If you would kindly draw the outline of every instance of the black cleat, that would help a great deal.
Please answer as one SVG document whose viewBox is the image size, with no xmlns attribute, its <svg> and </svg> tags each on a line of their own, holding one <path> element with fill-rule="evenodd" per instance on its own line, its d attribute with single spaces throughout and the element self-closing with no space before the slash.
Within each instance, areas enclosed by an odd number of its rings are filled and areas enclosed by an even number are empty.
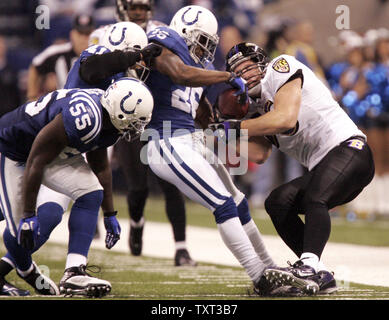
<svg viewBox="0 0 389 320">
<path fill-rule="evenodd" d="M 272 282 L 268 281 L 264 275 L 262 275 L 258 282 L 254 284 L 254 293 L 260 296 L 265 297 L 297 297 L 304 296 L 304 292 L 300 289 L 295 287 L 286 285 L 282 285 L 282 282 L 278 282 L 274 281 Z"/>
<path fill-rule="evenodd" d="M 45 295 L 59 295 L 60 293 L 58 288 L 56 284 L 48 277 L 44 275 L 38 267 L 34 261 L 33 264 L 33 269 L 28 275 L 24 277 L 20 274 L 17 272 L 18 276 L 24 280 L 33 287 L 38 294 Z"/>
<path fill-rule="evenodd" d="M 0 278 L 0 296 L 30 296 L 30 292 L 27 290 L 20 289 L 13 285 L 7 282 L 4 278 Z"/>
<path fill-rule="evenodd" d="M 141 227 L 136 227 L 130 226 L 129 243 L 130 250 L 132 255 L 136 256 L 140 256 L 142 251 L 142 246 L 143 226 Z"/>
<path fill-rule="evenodd" d="M 86 296 L 92 298 L 100 298 L 104 296 L 110 292 L 112 288 L 110 282 L 90 276 L 86 271 L 86 265 L 81 265 L 77 267 L 71 267 L 65 270 L 64 274 L 61 280 L 59 285 L 61 294 L 63 294 L 66 296 L 72 296 L 77 295 Z"/>
<path fill-rule="evenodd" d="M 309 279 L 316 274 L 316 273 L 312 267 L 303 264 L 302 260 L 298 260 L 292 267 L 282 268 L 277 267 L 273 268 L 269 268 L 265 270 L 264 275 L 269 282 L 280 285 L 285 286 L 291 286 L 299 289 L 303 292 L 309 295 L 315 295 L 319 290 L 319 286 L 315 280 Z"/>
<path fill-rule="evenodd" d="M 176 250 L 174 261 L 175 259 L 175 266 L 197 266 L 197 262 L 196 262 L 191 258 L 187 249 L 177 249 L 179 250 Z"/>
<path fill-rule="evenodd" d="M 314 275 L 308 278 L 316 282 L 319 286 L 319 290 L 318 294 L 331 294 L 339 290 L 336 284 L 336 281 L 332 272 L 331 272 L 323 270 L 318 272 Z"/>
</svg>

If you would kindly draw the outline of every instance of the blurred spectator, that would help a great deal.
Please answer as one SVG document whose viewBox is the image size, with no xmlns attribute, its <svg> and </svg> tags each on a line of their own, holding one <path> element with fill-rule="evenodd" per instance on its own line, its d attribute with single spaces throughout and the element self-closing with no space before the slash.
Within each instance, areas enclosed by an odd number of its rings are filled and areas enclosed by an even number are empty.
<svg viewBox="0 0 389 320">
<path fill-rule="evenodd" d="M 329 67 L 327 74 L 328 81 L 333 92 L 340 104 L 361 129 L 365 131 L 374 156 L 376 170 L 376 174 L 373 180 L 367 187 L 349 206 L 356 211 L 380 214 L 389 214 L 389 203 L 386 198 L 386 191 L 389 187 L 389 68 L 388 64 L 389 54 L 389 35 L 387 29 L 370 29 L 362 36 L 352 31 L 344 31 L 339 34 L 339 44 L 345 53 L 345 61 L 338 62 Z"/>
<path fill-rule="evenodd" d="M 291 42 L 287 48 L 285 53 L 293 56 L 308 67 L 326 84 L 325 74 L 322 67 L 317 54 L 313 46 L 314 36 L 314 28 L 311 22 L 307 21 L 300 21 L 291 27 L 292 38 Z"/>
<path fill-rule="evenodd" d="M 42 40 L 43 48 L 45 48 L 52 44 L 59 39 L 63 39 L 64 41 L 68 41 L 72 26 L 73 17 L 79 15 L 92 15 L 95 5 L 98 0 L 84 0 L 80 1 L 74 0 L 40 0 L 40 4 L 48 7 L 50 15 L 50 28 L 42 30 Z"/>
<path fill-rule="evenodd" d="M 1 98 L 0 115 L 1 116 L 19 106 L 20 102 L 20 94 L 18 86 L 18 82 L 17 77 L 14 70 L 13 71 L 7 63 L 7 51 L 6 42 L 4 37 L 0 36 L 0 94 Z"/>
<path fill-rule="evenodd" d="M 68 73 L 80 54 L 88 47 L 89 36 L 95 28 L 94 21 L 92 17 L 88 15 L 78 15 L 74 20 L 72 29 L 70 33 L 70 42 L 65 43 L 55 44 L 47 48 L 33 59 L 29 69 L 28 79 L 27 100 L 35 100 L 41 95 L 51 90 L 63 88 L 67 78 Z"/>
</svg>

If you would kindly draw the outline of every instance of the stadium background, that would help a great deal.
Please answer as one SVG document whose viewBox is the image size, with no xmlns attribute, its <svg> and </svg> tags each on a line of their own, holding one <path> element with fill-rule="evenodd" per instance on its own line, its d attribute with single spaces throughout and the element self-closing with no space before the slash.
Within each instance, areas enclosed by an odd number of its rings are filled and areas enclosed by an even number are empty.
<svg viewBox="0 0 389 320">
<path fill-rule="evenodd" d="M 330 248 L 325 251 L 338 253 L 338 247 L 331 247 L 332 243 L 344 243 L 362 246 L 360 252 L 367 252 L 366 257 L 357 255 L 343 265 L 352 266 L 359 259 L 373 258 L 369 263 L 378 267 L 376 271 L 379 276 L 372 282 L 360 280 L 360 283 L 389 286 L 389 277 L 382 274 L 382 264 L 387 265 L 389 242 L 389 202 L 385 193 L 389 186 L 389 21 L 389 0 L 328 0 L 324 2 L 316 0 L 222 0 L 206 1 L 155 0 L 154 19 L 169 23 L 170 19 L 178 9 L 187 4 L 199 4 L 212 9 L 219 21 L 220 44 L 215 65 L 219 69 L 223 68 L 223 55 L 236 41 L 245 40 L 255 42 L 266 48 L 270 56 L 286 52 L 304 60 L 323 80 L 333 92 L 340 104 L 367 134 L 374 151 L 377 169 L 376 177 L 364 193 L 350 205 L 334 209 L 331 213 L 333 222 Z M 2 99 L 0 114 L 26 101 L 27 71 L 33 57 L 51 44 L 67 41 L 73 18 L 77 14 L 91 14 L 97 26 L 115 22 L 115 11 L 114 0 L 1 0 L 0 5 L 0 95 Z M 235 177 L 237 183 L 248 196 L 258 225 L 263 233 L 270 236 L 265 240 L 281 255 L 277 258 L 281 264 L 288 258 L 293 259 L 279 241 L 273 245 L 276 234 L 263 209 L 263 200 L 271 189 L 301 173 L 304 169 L 275 151 L 267 163 L 261 166 L 250 164 L 247 175 Z M 146 208 L 146 220 L 150 221 L 149 231 L 145 230 L 145 255 L 160 257 L 171 257 L 173 250 L 172 234 L 166 226 L 167 220 L 157 183 L 150 182 L 152 196 Z M 213 256 L 214 260 L 202 255 L 205 245 L 199 242 L 192 232 L 192 227 L 214 227 L 211 214 L 188 200 L 188 245 L 194 257 L 205 262 L 235 265 L 231 257 Z M 115 193 L 122 221 L 126 224 L 128 217 L 123 195 L 127 187 L 113 155 L 112 161 Z M 43 4 L 50 8 L 50 28 L 39 30 L 36 26 L 36 8 Z M 338 30 L 336 23 L 341 13 L 336 13 L 337 7 L 344 5 L 350 10 L 350 30 Z M 331 264 L 334 268 L 342 261 L 328 255 Z M 168 241 L 153 239 L 152 233 L 162 234 Z M 118 251 L 129 251 L 124 240 Z M 348 280 L 358 282 L 359 273 Z M 52 88 L 56 85 L 48 80 L 47 87 Z M 343 81 L 341 76 L 348 73 L 348 77 Z M 58 239 L 59 243 L 64 234 L 58 234 Z M 363 58 L 358 65 L 358 55 Z M 378 43 L 380 55 L 376 55 Z M 128 230 L 124 228 L 124 239 Z M 158 248 L 156 242 L 165 250 Z"/>
</svg>

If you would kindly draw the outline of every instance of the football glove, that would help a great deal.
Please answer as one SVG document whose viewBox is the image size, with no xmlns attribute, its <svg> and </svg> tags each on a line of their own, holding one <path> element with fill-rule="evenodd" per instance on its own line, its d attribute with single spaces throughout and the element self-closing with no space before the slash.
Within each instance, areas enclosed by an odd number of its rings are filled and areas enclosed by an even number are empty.
<svg viewBox="0 0 389 320">
<path fill-rule="evenodd" d="M 247 82 L 243 78 L 238 76 L 233 72 L 231 72 L 231 76 L 229 80 L 226 82 L 229 84 L 234 88 L 238 90 L 238 91 L 234 93 L 235 96 L 239 96 L 238 101 L 241 104 L 247 104 L 249 101 L 248 89 L 246 85 Z"/>
<path fill-rule="evenodd" d="M 208 126 L 211 130 L 215 132 L 217 136 L 226 142 L 228 142 L 230 138 L 230 135 L 231 131 L 229 130 L 236 130 L 236 134 L 235 136 L 237 139 L 240 135 L 241 121 L 239 120 L 230 119 L 219 123 L 212 123 Z"/>
<path fill-rule="evenodd" d="M 116 217 L 117 211 L 113 211 L 115 212 L 105 212 L 104 215 L 104 224 L 107 234 L 106 232 L 105 244 L 107 249 L 111 249 L 117 242 L 120 238 L 121 228 L 119 223 Z"/>
<path fill-rule="evenodd" d="M 18 244 L 24 248 L 28 250 L 33 250 L 38 240 L 38 238 L 40 234 L 40 228 L 38 218 L 38 217 L 34 214 L 27 217 L 21 219 L 19 224 L 17 238 Z"/>
<path fill-rule="evenodd" d="M 143 48 L 140 52 L 142 56 L 142 60 L 146 62 L 147 65 L 149 65 L 153 59 L 157 57 L 161 54 L 162 50 L 162 47 L 159 45 L 155 43 L 150 43 L 150 44 Z"/>
</svg>

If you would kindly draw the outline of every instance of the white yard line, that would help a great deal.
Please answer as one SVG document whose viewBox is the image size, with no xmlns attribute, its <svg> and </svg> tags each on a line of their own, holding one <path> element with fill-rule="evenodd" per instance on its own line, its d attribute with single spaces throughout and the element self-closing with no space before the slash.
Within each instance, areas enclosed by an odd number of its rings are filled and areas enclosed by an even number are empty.
<svg viewBox="0 0 389 320">
<path fill-rule="evenodd" d="M 380 248 L 376 247 L 333 243 L 328 243 L 324 252 L 322 258 L 327 267 L 335 272 L 335 277 L 343 286 L 347 286 L 348 281 L 371 285 L 384 286 L 389 286 L 389 248 L 385 247 Z M 186 231 L 188 248 L 193 259 L 197 261 L 232 266 L 240 265 L 223 243 L 217 229 L 188 226 Z M 171 225 L 167 223 L 158 223 L 146 221 L 143 238 L 143 255 L 148 256 L 173 259 L 175 251 Z M 266 246 L 276 263 L 282 266 L 286 265 L 287 260 L 293 262 L 297 259 L 291 251 L 278 236 L 263 236 Z M 68 216 L 66 213 L 63 220 L 52 233 L 49 241 L 57 243 L 67 243 L 68 237 L 67 222 Z M 121 218 L 122 237 L 112 250 L 119 252 L 129 252 L 128 242 L 129 220 Z M 104 243 L 105 230 L 102 219 L 99 219 L 100 239 L 95 239 L 92 244 L 92 248 L 107 250 Z"/>
</svg>

